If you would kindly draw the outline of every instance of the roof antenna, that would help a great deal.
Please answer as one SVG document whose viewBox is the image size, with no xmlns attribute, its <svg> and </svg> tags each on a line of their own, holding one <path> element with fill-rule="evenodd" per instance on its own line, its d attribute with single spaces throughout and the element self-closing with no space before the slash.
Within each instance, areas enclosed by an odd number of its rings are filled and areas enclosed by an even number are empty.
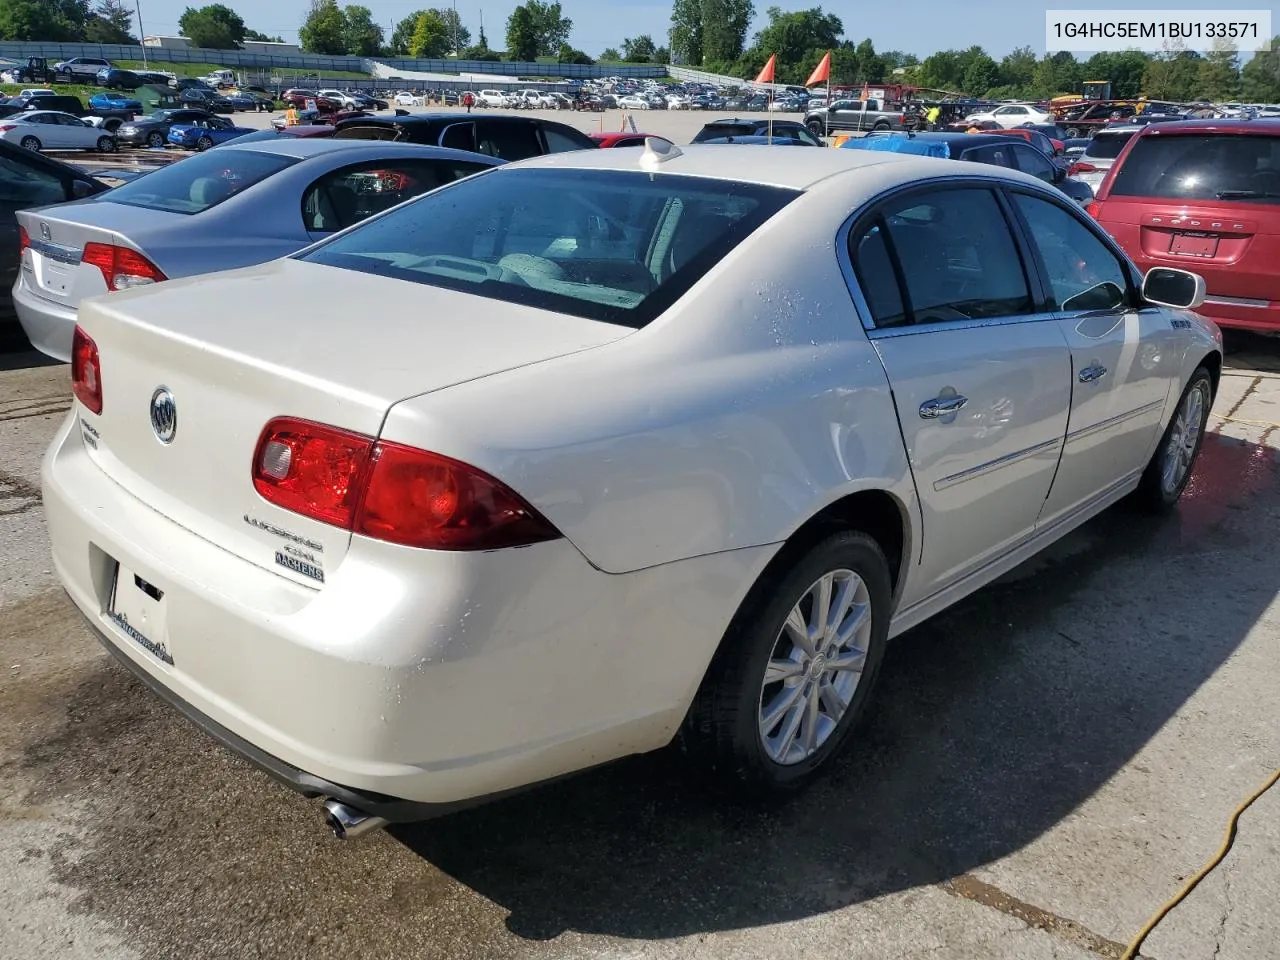
<svg viewBox="0 0 1280 960">
<path fill-rule="evenodd" d="M 683 155 L 681 150 L 673 143 L 664 139 L 655 137 L 647 137 L 640 161 L 641 166 L 647 169 L 655 169 L 664 163 Z"/>
</svg>

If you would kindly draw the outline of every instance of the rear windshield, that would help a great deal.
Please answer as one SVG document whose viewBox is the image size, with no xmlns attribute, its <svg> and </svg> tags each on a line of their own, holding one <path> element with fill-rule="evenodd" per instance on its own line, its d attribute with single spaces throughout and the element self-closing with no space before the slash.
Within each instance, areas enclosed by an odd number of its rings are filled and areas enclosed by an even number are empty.
<svg viewBox="0 0 1280 960">
<path fill-rule="evenodd" d="M 435 286 L 593 319 L 641 327 L 666 308 L 727 253 L 798 194 L 781 188 L 639 171 L 533 170 L 499 170 L 464 180 L 394 210 L 299 256 L 303 260 Z"/>
<path fill-rule="evenodd" d="M 264 152 L 237 150 L 216 150 L 200 153 L 156 170 L 145 177 L 116 188 L 102 198 L 111 202 L 183 214 L 200 213 L 292 165 L 297 159 Z"/>
<path fill-rule="evenodd" d="M 750 122 L 742 123 L 729 123 L 707 124 L 694 138 L 692 142 L 699 143 L 711 139 L 720 139 L 729 136 L 751 134 L 755 132 L 757 124 Z"/>
<path fill-rule="evenodd" d="M 1280 136 L 1207 134 L 1203 135 L 1166 135 L 1146 136 L 1137 142 L 1122 166 L 1111 188 L 1111 195 L 1181 200 L 1236 200 L 1274 204 L 1280 201 Z"/>
<path fill-rule="evenodd" d="M 1085 157 L 1099 159 L 1116 159 L 1127 143 L 1133 136 L 1135 131 L 1118 133 L 1099 133 L 1090 140 L 1084 152 Z"/>
</svg>

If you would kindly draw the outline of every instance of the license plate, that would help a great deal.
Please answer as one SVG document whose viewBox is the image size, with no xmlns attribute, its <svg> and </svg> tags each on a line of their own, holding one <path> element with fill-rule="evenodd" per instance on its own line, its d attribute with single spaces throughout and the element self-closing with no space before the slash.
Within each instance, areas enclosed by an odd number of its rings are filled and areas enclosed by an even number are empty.
<svg viewBox="0 0 1280 960">
<path fill-rule="evenodd" d="M 1215 255 L 1219 237 L 1215 235 L 1199 233 L 1180 233 L 1173 236 L 1170 250 L 1170 254 L 1190 257 L 1209 258 Z"/>
<path fill-rule="evenodd" d="M 146 581 L 122 565 L 117 564 L 107 615 L 114 625 L 141 647 L 165 663 L 173 666 L 174 661 L 167 645 L 164 592 Z"/>
<path fill-rule="evenodd" d="M 44 258 L 41 287 L 55 293 L 64 294 L 68 292 L 73 274 L 73 267 L 48 258 Z"/>
</svg>

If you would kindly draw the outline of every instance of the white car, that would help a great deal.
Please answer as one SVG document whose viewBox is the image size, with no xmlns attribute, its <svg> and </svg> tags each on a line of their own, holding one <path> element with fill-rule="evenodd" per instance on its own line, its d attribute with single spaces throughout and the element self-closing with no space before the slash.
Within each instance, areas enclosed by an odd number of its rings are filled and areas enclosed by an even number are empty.
<svg viewBox="0 0 1280 960">
<path fill-rule="evenodd" d="M 57 576 L 109 650 L 195 722 L 302 792 L 329 797 L 326 817 L 340 836 L 441 811 L 680 739 L 687 759 L 744 794 L 791 791 L 851 745 L 888 640 L 957 602 L 1127 495 L 1154 511 L 1173 508 L 1192 473 L 1223 357 L 1219 330 L 1190 310 L 1204 299 L 1204 280 L 1178 269 L 1140 273 L 1099 226 L 1054 188 L 1015 170 L 899 154 L 683 147 L 651 141 L 641 150 L 577 150 L 504 166 L 424 195 L 292 256 L 266 265 L 124 291 L 81 303 L 72 361 L 74 402 L 43 463 L 43 499 Z"/>
<path fill-rule="evenodd" d="M 336 89 L 318 90 L 319 96 L 341 104 L 345 108 L 358 108 L 358 102 L 348 93 Z"/>
<path fill-rule="evenodd" d="M 500 90 L 488 89 L 490 90 L 481 90 L 476 96 L 477 105 L 493 108 L 506 108 L 512 106 L 512 99 L 510 95 Z"/>
<path fill-rule="evenodd" d="M 424 98 L 411 93 L 402 91 L 395 94 L 393 101 L 398 106 L 422 106 L 424 103 Z"/>
<path fill-rule="evenodd" d="M 651 106 L 647 99 L 639 95 L 632 94 L 617 98 L 618 106 L 623 109 L 638 110 L 650 110 Z"/>
<path fill-rule="evenodd" d="M 542 109 L 555 108 L 556 104 L 556 100 L 555 95 L 536 90 L 522 90 L 518 95 L 526 107 L 532 109 Z"/>
<path fill-rule="evenodd" d="M 20 99 L 25 101 L 34 97 L 55 96 L 56 92 L 54 90 L 46 88 L 28 88 L 20 91 L 17 96 Z"/>
<path fill-rule="evenodd" d="M 970 114 L 965 119 L 965 123 L 975 123 L 994 121 L 1003 129 L 1009 129 L 1032 123 L 1053 123 L 1053 116 L 1030 104 L 1006 104 L 992 110 Z"/>
<path fill-rule="evenodd" d="M 94 123 L 64 112 L 44 110 L 19 113 L 0 120 L 0 139 L 34 151 L 51 149 L 90 150 L 106 153 L 116 150 L 116 138 Z M 91 118 L 100 122 L 102 118 Z"/>
</svg>

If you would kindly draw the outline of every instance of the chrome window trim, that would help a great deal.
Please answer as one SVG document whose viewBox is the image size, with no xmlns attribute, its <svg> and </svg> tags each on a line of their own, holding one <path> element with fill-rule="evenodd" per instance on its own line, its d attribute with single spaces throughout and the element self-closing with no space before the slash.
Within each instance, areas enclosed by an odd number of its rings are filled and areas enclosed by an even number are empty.
<svg viewBox="0 0 1280 960">
<path fill-rule="evenodd" d="M 1054 438 L 976 466 L 956 474 L 938 479 L 933 484 L 934 491 L 941 491 L 964 482 L 984 476 L 1003 468 L 1051 451 L 1056 452 L 1063 443 L 1062 438 Z"/>
</svg>

